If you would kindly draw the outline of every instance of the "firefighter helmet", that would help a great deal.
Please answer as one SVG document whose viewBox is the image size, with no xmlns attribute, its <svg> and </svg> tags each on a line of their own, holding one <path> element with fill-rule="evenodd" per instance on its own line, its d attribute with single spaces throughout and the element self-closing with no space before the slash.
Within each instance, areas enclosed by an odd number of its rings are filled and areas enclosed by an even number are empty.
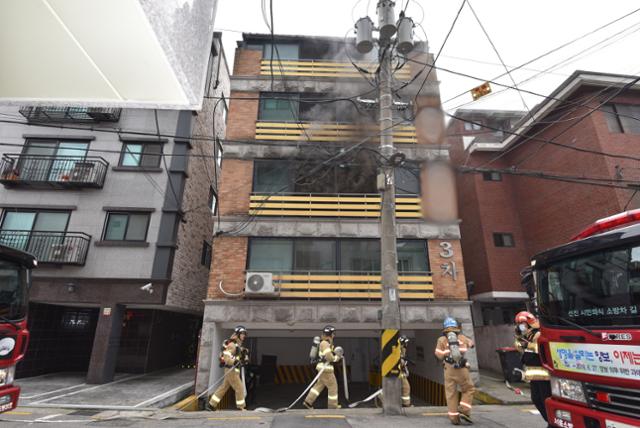
<svg viewBox="0 0 640 428">
<path fill-rule="evenodd" d="M 409 338 L 405 335 L 401 335 L 399 339 L 399 343 L 403 346 L 407 346 L 409 342 Z"/>
<path fill-rule="evenodd" d="M 450 328 L 459 328 L 459 324 L 458 323 L 455 319 L 451 317 L 446 317 L 443 323 L 443 326 L 445 329 Z"/>
<path fill-rule="evenodd" d="M 515 322 L 516 324 L 520 324 L 525 323 L 531 327 L 537 327 L 539 324 L 538 319 L 531 313 L 527 311 L 522 311 L 515 315 Z"/>
<path fill-rule="evenodd" d="M 331 326 L 332 325 L 328 325 L 324 327 L 323 331 L 323 335 L 328 336 L 332 335 L 334 334 L 336 330 L 335 327 Z"/>
<path fill-rule="evenodd" d="M 237 336 L 241 334 L 243 334 L 247 335 L 247 331 L 245 327 L 243 326 L 237 326 L 234 331 L 234 334 Z"/>
</svg>

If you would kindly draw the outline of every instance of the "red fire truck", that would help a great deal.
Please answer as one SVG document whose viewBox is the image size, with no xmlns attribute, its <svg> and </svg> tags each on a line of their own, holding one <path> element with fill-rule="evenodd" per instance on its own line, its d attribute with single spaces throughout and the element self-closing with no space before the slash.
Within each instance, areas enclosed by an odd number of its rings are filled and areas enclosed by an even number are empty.
<svg viewBox="0 0 640 428">
<path fill-rule="evenodd" d="M 16 365 L 24 356 L 26 351 L 29 337 L 27 326 L 27 318 L 28 296 L 31 278 L 31 269 L 37 265 L 35 258 L 29 254 L 0 244 L 0 413 L 17 407 L 20 388 L 13 385 Z"/>
<path fill-rule="evenodd" d="M 545 401 L 550 425 L 566 428 L 623 428 L 640 427 L 640 209 L 599 220 L 578 235 L 568 244 L 542 252 L 532 259 L 537 298 L 537 307 L 541 320 L 540 356 L 551 377 L 552 396 Z"/>
</svg>

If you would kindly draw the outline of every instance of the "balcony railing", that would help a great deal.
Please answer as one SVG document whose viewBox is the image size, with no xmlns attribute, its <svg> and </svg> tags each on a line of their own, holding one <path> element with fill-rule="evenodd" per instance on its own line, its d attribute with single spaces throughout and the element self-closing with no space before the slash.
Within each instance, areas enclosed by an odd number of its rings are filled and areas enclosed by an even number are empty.
<svg viewBox="0 0 640 428">
<path fill-rule="evenodd" d="M 104 183 L 109 164 L 106 160 L 100 157 L 54 156 L 18 154 L 5 154 L 0 161 L 0 182 L 7 186 L 14 186 L 19 185 L 37 187 L 78 188 L 84 187 L 101 188 Z"/>
<path fill-rule="evenodd" d="M 0 244 L 28 252 L 34 255 L 39 263 L 52 264 L 84 265 L 91 239 L 91 236 L 81 232 L 45 232 L 22 230 L 0 230 Z"/>
<path fill-rule="evenodd" d="M 379 143 L 377 135 L 380 129 L 375 125 L 362 125 L 350 123 L 296 122 L 284 122 L 256 121 L 255 140 L 292 141 L 337 142 L 349 142 L 359 140 L 371 136 L 368 141 L 372 143 Z M 415 125 L 397 125 L 392 130 L 394 144 L 403 143 L 416 144 L 417 140 Z"/>
<path fill-rule="evenodd" d="M 273 68 L 273 76 L 280 76 L 319 77 L 357 77 L 362 78 L 362 74 L 349 62 L 339 62 L 327 60 L 318 60 L 314 59 L 302 60 L 285 60 L 279 61 L 275 60 L 271 61 L 267 59 L 261 61 L 261 69 L 260 74 L 270 76 Z M 411 78 L 411 71 L 408 63 L 404 67 L 394 73 L 395 77 L 402 80 L 407 80 Z M 377 64 L 365 63 L 357 63 L 358 67 L 374 74 L 378 68 Z"/>
<path fill-rule="evenodd" d="M 90 123 L 103 122 L 115 122 L 119 121 L 122 109 L 118 108 L 73 107 L 24 107 L 18 111 L 30 122 L 86 122 Z"/>
<path fill-rule="evenodd" d="M 277 194 L 273 195 L 256 193 L 250 196 L 250 205 L 249 214 L 257 216 L 279 216 L 286 217 L 290 216 L 305 217 L 347 217 L 380 218 L 381 198 L 379 194 L 340 194 L 334 195 L 324 194 Z M 396 217 L 401 218 L 421 218 L 420 198 L 416 196 L 396 196 Z"/>
<path fill-rule="evenodd" d="M 342 272 L 302 272 L 280 273 L 274 274 L 273 279 L 274 284 L 280 299 L 304 299 L 308 300 L 319 299 L 348 300 L 381 300 L 381 277 L 379 272 Z M 411 300 L 434 300 L 433 285 L 431 272 L 401 272 L 398 278 L 400 299 Z"/>
</svg>

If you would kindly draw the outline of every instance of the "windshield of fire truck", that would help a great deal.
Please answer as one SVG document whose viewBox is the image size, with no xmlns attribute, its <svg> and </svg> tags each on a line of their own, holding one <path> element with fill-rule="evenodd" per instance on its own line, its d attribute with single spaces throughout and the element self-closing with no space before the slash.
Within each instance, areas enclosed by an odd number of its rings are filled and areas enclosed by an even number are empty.
<svg viewBox="0 0 640 428">
<path fill-rule="evenodd" d="M 27 270 L 17 263 L 3 260 L 0 260 L 0 317 L 14 321 L 22 319 L 26 316 L 28 302 L 27 299 L 28 293 Z"/>
<path fill-rule="evenodd" d="M 544 323 L 566 327 L 568 323 L 563 323 L 561 318 L 580 325 L 594 327 L 604 326 L 613 327 L 636 326 L 640 325 L 640 246 L 628 246 L 596 252 L 583 256 L 558 261 L 536 271 L 538 287 L 540 310 Z"/>
</svg>

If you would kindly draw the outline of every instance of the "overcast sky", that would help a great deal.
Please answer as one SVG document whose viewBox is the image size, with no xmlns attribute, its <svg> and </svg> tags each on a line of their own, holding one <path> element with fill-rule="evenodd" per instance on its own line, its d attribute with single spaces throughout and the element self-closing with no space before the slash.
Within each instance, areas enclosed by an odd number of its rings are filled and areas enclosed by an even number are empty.
<svg viewBox="0 0 640 428">
<path fill-rule="evenodd" d="M 471 0 L 471 3 L 505 63 L 512 68 L 640 7 L 639 0 L 539 0 L 535 1 L 493 0 Z M 625 74 L 640 74 L 638 47 L 640 43 L 640 11 L 613 25 L 513 73 L 513 77 L 520 88 L 547 95 L 576 69 Z M 375 0 L 273 0 L 275 33 L 287 34 L 342 37 L 354 25 L 354 21 L 368 13 L 375 20 Z M 466 5 L 436 65 L 484 79 L 491 79 L 503 73 L 504 69 L 469 8 Z M 216 31 L 222 31 L 224 46 L 228 59 L 232 63 L 236 42 L 241 39 L 241 32 L 268 33 L 262 16 L 260 0 L 220 0 L 215 23 Z M 407 14 L 424 27 L 432 54 L 438 53 L 462 0 L 419 0 L 409 2 Z M 469 108 L 525 109 L 517 91 L 508 90 L 471 103 L 471 96 L 467 93 L 444 104 L 444 109 L 453 110 L 464 103 Z M 439 71 L 441 97 L 444 102 L 483 82 Z M 520 82 L 575 55 L 578 57 L 525 83 Z M 530 109 L 540 101 L 539 97 L 523 94 L 526 103 Z M 509 76 L 496 80 L 507 85 L 512 85 Z M 405 0 L 397 0 L 396 13 L 405 5 Z M 421 39 L 425 37 L 421 29 L 416 27 L 416 36 Z M 494 93 L 501 88 L 493 85 Z"/>
</svg>

